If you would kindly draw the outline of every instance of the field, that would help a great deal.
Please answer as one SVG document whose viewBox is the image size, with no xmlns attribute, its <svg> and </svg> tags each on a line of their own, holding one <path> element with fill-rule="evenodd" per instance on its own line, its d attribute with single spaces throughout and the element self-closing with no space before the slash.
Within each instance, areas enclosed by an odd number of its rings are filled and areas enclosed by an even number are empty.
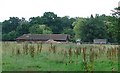
<svg viewBox="0 0 120 73">
<path fill-rule="evenodd" d="M 106 45 L 84 44 L 80 45 L 72 44 L 50 44 L 36 43 L 32 43 L 32 44 L 24 42 L 25 43 L 9 42 L 2 42 L 2 71 L 118 71 L 118 55 L 117 57 L 118 51 L 118 45 Z"/>
</svg>

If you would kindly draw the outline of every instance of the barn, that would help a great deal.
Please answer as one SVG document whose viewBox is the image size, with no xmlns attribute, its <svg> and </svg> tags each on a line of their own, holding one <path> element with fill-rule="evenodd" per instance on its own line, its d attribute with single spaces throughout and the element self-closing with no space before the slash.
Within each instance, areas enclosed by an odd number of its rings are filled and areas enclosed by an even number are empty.
<svg viewBox="0 0 120 73">
<path fill-rule="evenodd" d="M 17 38 L 16 37 L 16 41 L 22 41 L 22 42 L 26 41 L 39 42 L 46 42 L 50 40 L 58 42 L 67 42 L 69 39 L 69 35 L 65 34 L 25 34 L 21 36 Z"/>
<path fill-rule="evenodd" d="M 95 39 L 93 40 L 94 44 L 106 44 L 107 43 L 107 39 Z"/>
</svg>

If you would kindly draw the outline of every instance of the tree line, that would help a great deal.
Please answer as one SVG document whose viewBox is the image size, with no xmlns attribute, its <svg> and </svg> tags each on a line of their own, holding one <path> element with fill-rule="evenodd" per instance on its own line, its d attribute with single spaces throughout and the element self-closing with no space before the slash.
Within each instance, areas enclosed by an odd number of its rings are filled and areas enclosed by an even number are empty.
<svg viewBox="0 0 120 73">
<path fill-rule="evenodd" d="M 0 25 L 2 25 L 2 40 L 5 41 L 12 41 L 16 39 L 18 37 L 24 34 L 69 34 L 70 36 L 70 41 L 76 42 L 75 41 L 76 39 L 80 39 L 84 42 L 92 42 L 94 38 L 95 39 L 108 39 L 108 41 L 112 43 L 116 43 L 118 38 L 118 21 L 119 21 L 118 17 L 114 12 L 112 16 L 106 16 L 105 14 L 101 15 L 97 14 L 95 16 L 91 15 L 91 16 L 86 18 L 78 17 L 72 18 L 68 16 L 60 17 L 56 14 L 52 12 L 46 12 L 42 15 L 44 16 L 30 17 L 28 21 L 24 18 L 21 18 L 21 19 L 17 17 L 11 17 L 7 20 L 5 20 L 2 22 L 0 22 Z"/>
</svg>

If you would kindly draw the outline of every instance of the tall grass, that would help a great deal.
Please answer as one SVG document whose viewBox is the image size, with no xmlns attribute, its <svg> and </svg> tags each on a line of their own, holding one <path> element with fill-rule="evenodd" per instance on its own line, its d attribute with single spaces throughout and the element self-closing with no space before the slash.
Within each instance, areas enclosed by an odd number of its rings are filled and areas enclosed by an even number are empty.
<svg viewBox="0 0 120 73">
<path fill-rule="evenodd" d="M 35 49 L 34 45 L 30 45 L 30 51 L 29 49 L 31 57 L 34 58 L 35 53 Z"/>
<path fill-rule="evenodd" d="M 116 69 L 114 64 L 116 64 L 115 61 L 117 60 L 118 56 L 117 57 L 118 53 L 118 48 L 116 45 L 115 47 L 111 46 L 107 47 L 104 45 L 85 45 L 81 46 L 83 45 L 77 46 L 79 45 L 74 45 L 74 47 L 70 45 L 69 44 L 68 48 L 63 48 L 63 45 L 62 47 L 62 48 L 58 45 L 62 45 L 63 44 L 52 44 L 54 43 L 47 44 L 47 46 L 42 43 L 33 44 L 27 43 L 23 43 L 23 46 L 21 43 L 19 46 L 16 44 L 13 45 L 13 47 L 11 47 L 11 53 L 12 51 L 11 55 L 13 56 L 20 57 L 21 55 L 24 56 L 28 56 L 26 57 L 30 56 L 32 60 L 33 59 L 44 57 L 42 58 L 44 59 L 51 62 L 51 63 L 55 62 L 57 64 L 65 64 L 66 66 L 70 66 L 74 65 L 74 67 L 77 67 L 77 64 L 80 65 L 79 67 L 84 69 L 81 70 L 86 71 L 94 71 L 96 66 L 96 61 L 102 61 L 103 63 L 104 59 L 102 58 L 108 59 L 106 60 L 110 61 L 111 67 L 111 71 L 117 70 Z M 6 48 L 7 47 L 7 48 L 11 46 L 12 44 L 7 43 L 3 43 L 5 54 L 8 53 Z M 6 46 L 7 44 L 8 46 Z"/>
</svg>

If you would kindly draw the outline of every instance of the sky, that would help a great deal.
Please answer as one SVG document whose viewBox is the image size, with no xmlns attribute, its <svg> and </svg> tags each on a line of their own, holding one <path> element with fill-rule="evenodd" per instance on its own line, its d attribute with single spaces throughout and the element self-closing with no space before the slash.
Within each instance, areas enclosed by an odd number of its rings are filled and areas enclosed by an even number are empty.
<svg viewBox="0 0 120 73">
<path fill-rule="evenodd" d="M 119 5 L 118 4 L 118 3 L 120 0 L 0 0 L 0 22 L 5 21 L 3 20 L 8 20 L 10 16 L 11 17 L 17 17 L 21 18 L 23 17 L 27 19 L 27 20 L 31 17 L 33 17 L 42 16 L 44 12 L 53 12 L 59 16 L 61 17 L 65 16 L 76 17 L 89 17 L 92 13 L 93 15 L 98 14 L 102 15 L 101 14 L 111 15 L 112 12 L 110 11 L 112 10 Z"/>
</svg>

